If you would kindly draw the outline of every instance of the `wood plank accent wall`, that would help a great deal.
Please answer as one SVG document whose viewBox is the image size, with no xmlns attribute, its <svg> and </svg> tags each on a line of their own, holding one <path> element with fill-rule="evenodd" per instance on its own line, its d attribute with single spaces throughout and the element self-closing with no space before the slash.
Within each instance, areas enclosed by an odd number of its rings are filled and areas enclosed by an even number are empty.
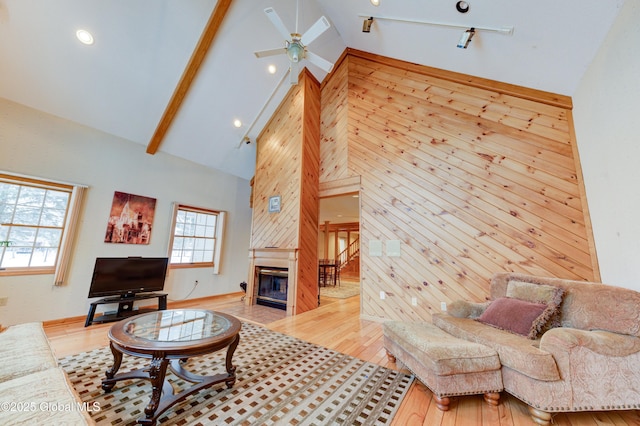
<svg viewBox="0 0 640 426">
<path fill-rule="evenodd" d="M 253 192 L 253 215 L 250 247 L 254 249 L 273 248 L 298 251 L 298 264 L 295 276 L 297 283 L 289 283 L 296 286 L 295 314 L 318 307 L 318 285 L 317 281 L 318 213 L 320 113 L 320 83 L 306 70 L 301 73 L 298 85 L 291 89 L 257 140 L 257 161 Z M 277 213 L 268 213 L 269 196 L 281 195 L 281 211 Z"/>
<path fill-rule="evenodd" d="M 303 137 L 301 157 L 302 161 L 300 223 L 298 244 L 299 250 L 296 313 L 301 313 L 318 307 L 318 250 L 319 202 L 320 134 L 320 84 L 308 71 L 302 82 L 304 89 Z"/>
<path fill-rule="evenodd" d="M 346 65 L 349 57 L 345 57 L 338 65 L 327 84 L 323 84 L 321 97 L 322 109 L 321 113 L 320 172 L 320 182 L 328 182 L 341 180 L 350 177 L 347 167 L 348 135 L 347 107 L 348 103 L 348 69 Z"/>
<path fill-rule="evenodd" d="M 325 83 L 322 90 L 321 182 L 360 176 L 362 313 L 364 317 L 429 321 L 432 313 L 440 310 L 440 303 L 463 299 L 481 301 L 488 297 L 490 276 L 497 271 L 511 271 L 575 279 L 600 280 L 578 160 L 575 156 L 570 98 L 523 89 L 523 96 L 518 96 L 518 88 L 493 82 L 489 85 L 478 79 L 468 79 L 423 67 L 352 51 Z M 401 257 L 372 257 L 367 247 L 373 241 L 401 240 Z M 419 306 L 412 306 L 411 301 L 415 296 Z M 380 291 L 387 293 L 384 301 L 380 299 Z M 342 129 L 347 121 L 347 135 Z M 348 92 L 345 107 L 344 89 Z"/>
<path fill-rule="evenodd" d="M 257 152 L 251 239 L 251 248 L 266 248 L 297 249 L 300 218 L 301 162 L 303 109 L 303 83 L 291 89 L 257 140 Z M 268 213 L 269 196 L 281 195 L 281 211 L 277 213 Z"/>
</svg>

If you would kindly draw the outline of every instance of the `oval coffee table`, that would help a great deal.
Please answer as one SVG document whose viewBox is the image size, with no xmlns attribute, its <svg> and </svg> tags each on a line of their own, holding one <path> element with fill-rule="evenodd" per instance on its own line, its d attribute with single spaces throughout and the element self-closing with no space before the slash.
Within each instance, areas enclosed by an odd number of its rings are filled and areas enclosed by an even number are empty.
<svg viewBox="0 0 640 426">
<path fill-rule="evenodd" d="M 152 387 L 151 399 L 138 423 L 154 425 L 157 419 L 163 412 L 189 395 L 209 386 L 224 382 L 229 389 L 236 383 L 235 368 L 232 363 L 232 358 L 239 341 L 240 321 L 234 317 L 226 314 L 207 310 L 189 309 L 176 309 L 143 314 L 128 318 L 113 325 L 109 331 L 110 347 L 114 357 L 114 365 L 106 371 L 106 378 L 102 382 L 102 389 L 107 392 L 111 391 L 117 381 L 138 378 L 150 380 Z M 214 352 L 226 348 L 226 372 L 210 376 L 197 375 L 184 369 L 182 365 L 188 358 Z M 117 374 L 124 354 L 151 359 L 148 367 Z M 194 385 L 175 394 L 170 382 L 165 379 L 167 366 L 179 377 Z"/>
</svg>

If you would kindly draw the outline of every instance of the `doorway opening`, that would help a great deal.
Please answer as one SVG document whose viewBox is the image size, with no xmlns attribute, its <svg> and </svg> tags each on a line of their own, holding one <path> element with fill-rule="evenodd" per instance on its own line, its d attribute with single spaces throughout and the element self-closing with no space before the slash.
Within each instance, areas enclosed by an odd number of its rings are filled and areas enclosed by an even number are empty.
<svg viewBox="0 0 640 426">
<path fill-rule="evenodd" d="M 343 298 L 353 296 L 360 293 L 360 201 L 358 191 L 334 196 L 320 198 L 319 209 L 319 223 L 318 254 L 320 294 L 327 297 L 334 297 Z M 329 269 L 335 276 L 326 277 Z M 326 265 L 334 265 L 330 269 Z"/>
</svg>

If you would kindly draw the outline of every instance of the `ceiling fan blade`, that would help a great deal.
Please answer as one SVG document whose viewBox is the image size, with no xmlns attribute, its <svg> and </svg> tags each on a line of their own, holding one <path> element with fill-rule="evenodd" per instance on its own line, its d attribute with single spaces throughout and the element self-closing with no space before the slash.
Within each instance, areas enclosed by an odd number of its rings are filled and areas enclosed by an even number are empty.
<svg viewBox="0 0 640 426">
<path fill-rule="evenodd" d="M 285 40 L 291 40 L 291 33 L 289 32 L 279 16 L 273 8 L 274 7 L 269 7 L 263 10 L 267 16 L 278 31 Z"/>
<path fill-rule="evenodd" d="M 299 67 L 299 63 L 291 62 L 289 72 L 290 76 L 290 81 L 291 85 L 295 85 L 298 83 Z"/>
<path fill-rule="evenodd" d="M 331 26 L 329 22 L 325 16 L 322 16 L 319 20 L 302 35 L 301 39 L 301 43 L 306 46 L 315 40 L 319 36 L 323 33 Z"/>
<path fill-rule="evenodd" d="M 315 54 L 311 52 L 307 51 L 305 55 L 305 57 L 308 61 L 322 69 L 328 73 L 330 73 L 332 69 L 334 64 Z"/>
<path fill-rule="evenodd" d="M 286 54 L 286 48 L 282 47 L 283 48 L 277 48 L 259 51 L 254 52 L 254 55 L 258 58 L 266 57 L 281 54 Z"/>
</svg>

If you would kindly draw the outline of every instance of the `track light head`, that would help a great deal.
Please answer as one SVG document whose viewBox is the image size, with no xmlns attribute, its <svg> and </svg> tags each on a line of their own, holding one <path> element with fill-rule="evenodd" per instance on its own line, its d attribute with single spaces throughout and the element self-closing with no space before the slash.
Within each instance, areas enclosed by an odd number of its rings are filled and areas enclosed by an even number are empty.
<svg viewBox="0 0 640 426">
<path fill-rule="evenodd" d="M 461 48 L 466 49 L 471 41 L 475 33 L 475 29 L 473 27 L 471 28 L 466 30 L 462 35 L 457 45 L 458 48 Z"/>
<path fill-rule="evenodd" d="M 373 17 L 369 17 L 369 18 L 364 19 L 363 23 L 362 32 L 364 33 L 368 33 L 371 31 L 371 27 L 373 22 Z"/>
</svg>

